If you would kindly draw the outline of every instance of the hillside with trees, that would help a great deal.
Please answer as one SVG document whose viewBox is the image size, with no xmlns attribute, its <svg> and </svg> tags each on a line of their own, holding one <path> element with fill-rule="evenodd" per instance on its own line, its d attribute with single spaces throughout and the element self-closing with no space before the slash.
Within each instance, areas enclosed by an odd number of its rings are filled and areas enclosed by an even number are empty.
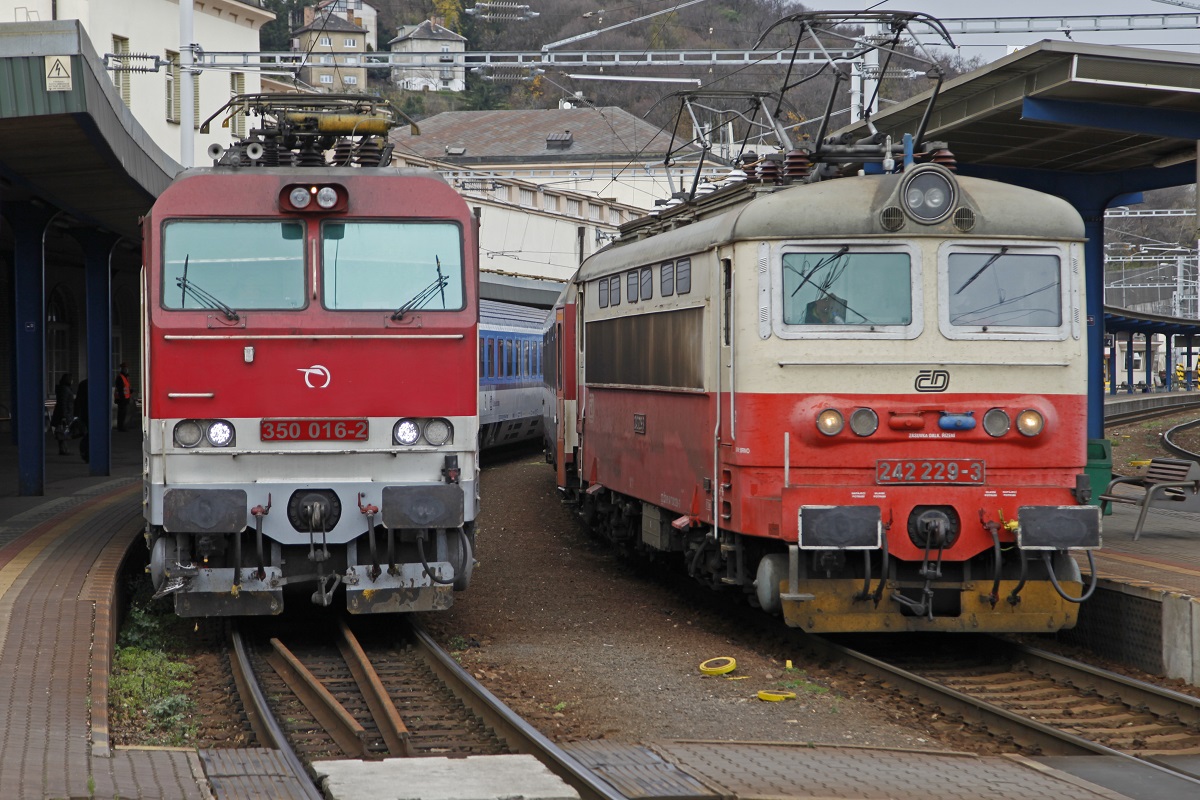
<svg viewBox="0 0 1200 800">
<path fill-rule="evenodd" d="M 382 50 L 401 25 L 413 25 L 432 18 L 468 39 L 468 50 L 494 52 L 536 52 L 547 44 L 596 31 L 670 8 L 668 13 L 570 43 L 560 49 L 644 52 L 661 49 L 749 49 L 772 23 L 805 7 L 789 0 L 710 0 L 675 10 L 679 0 L 641 0 L 603 11 L 595 0 L 518 0 L 539 15 L 526 21 L 485 21 L 467 13 L 478 0 L 370 0 L 378 15 L 379 45 Z M 690 68 L 643 68 L 611 78 L 647 77 L 681 79 L 680 83 L 572 79 L 564 71 L 548 70 L 539 74 L 467 74 L 467 92 L 406 92 L 395 89 L 381 72 L 371 78 L 371 87 L 417 119 L 447 110 L 551 108 L 564 100 L 577 105 L 619 106 L 658 125 L 669 126 L 679 108 L 667 95 L 695 86 L 698 79 L 704 88 L 726 90 L 777 90 L 783 76 L 778 66 L 709 66 Z M 830 83 L 827 73 L 789 93 L 786 117 L 792 125 L 823 114 Z M 287 49 L 286 21 L 291 13 L 317 0 L 264 0 L 280 19 L 263 29 L 263 49 Z M 894 102 L 925 90 L 932 84 L 928 78 L 886 80 L 881 95 Z M 943 47 L 939 56 L 948 75 L 958 74 L 975 66 L 960 60 L 954 52 Z M 778 35 L 773 46 L 787 46 L 788 42 Z M 834 124 L 848 120 L 845 113 Z M 899 66 L 921 67 L 913 62 Z"/>
</svg>

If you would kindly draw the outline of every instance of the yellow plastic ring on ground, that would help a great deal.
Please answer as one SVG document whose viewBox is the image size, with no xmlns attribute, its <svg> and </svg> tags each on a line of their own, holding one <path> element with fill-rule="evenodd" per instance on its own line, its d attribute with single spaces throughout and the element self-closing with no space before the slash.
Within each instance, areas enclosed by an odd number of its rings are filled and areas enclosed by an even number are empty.
<svg viewBox="0 0 1200 800">
<path fill-rule="evenodd" d="M 771 702 L 778 702 L 795 698 L 796 694 L 788 691 L 762 690 L 757 693 L 757 697 L 761 700 Z"/>
<path fill-rule="evenodd" d="M 735 658 L 730 657 L 717 657 L 703 662 L 699 665 L 699 669 L 703 674 L 713 676 L 726 674 L 733 671 L 737 666 Z"/>
</svg>

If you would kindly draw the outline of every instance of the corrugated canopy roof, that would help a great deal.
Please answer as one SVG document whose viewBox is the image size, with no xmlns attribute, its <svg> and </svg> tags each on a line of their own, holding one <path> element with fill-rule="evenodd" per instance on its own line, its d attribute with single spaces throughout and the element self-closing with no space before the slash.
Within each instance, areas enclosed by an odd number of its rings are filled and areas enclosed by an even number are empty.
<svg viewBox="0 0 1200 800">
<path fill-rule="evenodd" d="M 4 199 L 40 198 L 63 210 L 81 222 L 103 228 L 137 243 L 141 238 L 138 217 L 145 214 L 181 167 L 157 146 L 131 115 L 76 20 L 12 24 L 0 25 L 0 141 L 5 142 L 0 155 L 0 174 L 13 184 Z M 70 72 L 70 89 L 64 92 L 47 90 L 47 55 L 62 58 L 56 73 Z"/>
<path fill-rule="evenodd" d="M 931 117 L 924 140 L 946 140 L 960 163 L 1084 173 L 1134 169 L 1195 158 L 1195 140 L 1200 138 L 1200 55 L 1137 48 L 1045 41 L 1018 51 L 979 70 L 945 83 Z M 916 132 L 929 92 L 875 114 L 875 127 L 896 137 Z M 859 123 L 844 130 L 865 135 L 867 126 Z"/>
<path fill-rule="evenodd" d="M 1078 172 L 1109 172 L 1165 165 L 1195 158 L 1196 141 L 1200 136 L 1200 55 L 1116 46 L 1043 41 L 999 60 L 982 69 L 947 82 L 942 89 L 924 137 L 926 141 L 946 140 L 959 162 L 973 165 Z M 917 131 L 929 92 L 877 113 L 873 119 L 877 129 L 897 137 Z M 860 123 L 842 130 L 865 135 L 867 126 Z"/>
</svg>

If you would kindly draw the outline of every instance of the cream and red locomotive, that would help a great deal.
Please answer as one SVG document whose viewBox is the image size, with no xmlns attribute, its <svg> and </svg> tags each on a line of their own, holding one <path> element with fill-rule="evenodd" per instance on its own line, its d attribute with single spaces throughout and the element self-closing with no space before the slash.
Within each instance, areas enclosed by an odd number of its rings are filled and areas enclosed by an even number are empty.
<svg viewBox="0 0 1200 800">
<path fill-rule="evenodd" d="M 547 449 L 560 489 L 597 533 L 648 555 L 674 554 L 692 576 L 716 588 L 729 588 L 807 631 L 1049 631 L 1072 627 L 1087 589 L 1073 553 L 1099 548 L 1101 521 L 1086 471 L 1087 372 L 1082 219 L 1066 201 L 1017 186 L 958 175 L 944 144 L 875 134 L 853 140 L 840 135 L 793 147 L 779 124 L 766 126 L 780 135 L 780 159 L 754 157 L 753 181 L 732 179 L 682 196 L 656 213 L 623 226 L 618 240 L 585 261 L 562 294 L 546 329 Z M 828 13 L 796 15 L 807 35 L 843 20 Z M 691 112 L 732 102 L 698 93 L 683 96 Z M 743 121 L 734 115 L 701 129 L 715 132 Z M 896 28 L 921 16 L 892 14 L 885 21 Z"/>
<path fill-rule="evenodd" d="M 1012 186 L 960 176 L 929 162 L 897 172 L 775 187 L 736 184 L 625 227 L 620 240 L 587 260 L 569 284 L 552 318 L 546 363 L 554 398 L 547 424 L 559 485 L 596 529 L 641 551 L 680 553 L 689 572 L 707 584 L 740 588 L 791 624 L 811 631 L 986 630 L 1049 632 L 1075 624 L 1082 579 L 1069 550 L 1099 546 L 1100 510 L 1086 503 L 1086 344 L 1082 327 L 1082 221 L 1065 201 Z"/>
<path fill-rule="evenodd" d="M 162 195 L 144 221 L 144 503 L 153 582 L 159 596 L 173 595 L 176 612 L 184 616 L 274 614 L 283 610 L 285 587 L 305 586 L 315 604 L 328 606 L 341 596 L 353 614 L 445 609 L 470 580 L 477 510 L 478 271 L 475 223 L 465 202 L 435 172 L 391 168 L 386 133 L 399 119 L 388 107 L 361 96 L 255 96 L 235 97 L 228 110 L 260 117 L 261 125 L 227 151 L 214 150 L 214 167 L 185 170 Z"/>
</svg>

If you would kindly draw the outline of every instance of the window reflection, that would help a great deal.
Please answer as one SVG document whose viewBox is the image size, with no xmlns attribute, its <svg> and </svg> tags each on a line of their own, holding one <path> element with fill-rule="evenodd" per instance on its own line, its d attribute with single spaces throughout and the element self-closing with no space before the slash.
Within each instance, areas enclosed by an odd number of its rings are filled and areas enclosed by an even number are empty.
<svg viewBox="0 0 1200 800">
<path fill-rule="evenodd" d="M 461 235 L 459 226 L 447 223 L 380 222 L 325 222 L 322 227 L 323 251 L 322 294 L 325 307 L 340 310 L 419 310 L 458 310 L 465 307 Z"/>
<path fill-rule="evenodd" d="M 949 321 L 952 326 L 1058 327 L 1062 324 L 1061 301 L 1060 261 L 1056 255 L 1008 253 L 1005 247 L 992 252 L 951 253 L 948 258 Z"/>
<path fill-rule="evenodd" d="M 195 221 L 180 220 L 166 223 L 163 235 L 163 307 L 167 309 L 297 309 L 305 306 L 303 225 L 298 222 L 231 220 Z"/>
<path fill-rule="evenodd" d="M 790 325 L 909 325 L 912 321 L 912 298 L 910 257 L 904 252 L 851 252 L 848 246 L 829 252 L 785 254 L 783 258 L 783 322 Z"/>
</svg>

